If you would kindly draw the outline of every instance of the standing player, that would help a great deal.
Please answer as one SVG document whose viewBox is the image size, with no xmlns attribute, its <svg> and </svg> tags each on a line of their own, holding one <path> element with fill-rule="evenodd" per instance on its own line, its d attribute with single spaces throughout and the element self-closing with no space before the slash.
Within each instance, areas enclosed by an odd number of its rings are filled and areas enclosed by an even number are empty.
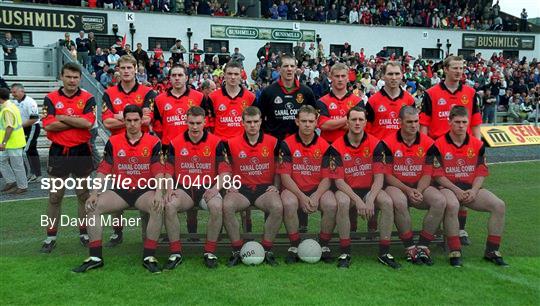
<svg viewBox="0 0 540 306">
<path fill-rule="evenodd" d="M 395 131 L 400 128 L 398 115 L 403 106 L 410 106 L 414 105 L 414 98 L 406 91 L 400 87 L 403 77 L 400 64 L 396 62 L 389 61 L 382 66 L 382 78 L 384 81 L 384 87 L 374 95 L 370 97 L 366 106 L 368 123 L 366 127 L 367 132 L 379 139 L 383 139 L 387 134 Z"/>
<path fill-rule="evenodd" d="M 317 102 L 317 106 L 320 111 L 319 124 L 321 131 L 321 137 L 330 143 L 346 134 L 348 126 L 347 112 L 355 106 L 363 106 L 362 100 L 357 96 L 347 90 L 349 67 L 342 63 L 335 63 L 330 70 L 330 76 L 332 87 L 330 93 L 322 97 Z"/>
<path fill-rule="evenodd" d="M 418 110 L 411 106 L 404 106 L 399 113 L 399 121 L 400 129 L 384 138 L 386 162 L 388 169 L 385 178 L 388 187 L 384 190 L 392 198 L 395 212 L 394 219 L 401 238 L 404 244 L 408 258 L 414 263 L 432 265 L 433 261 L 430 256 L 429 244 L 434 239 L 434 235 L 442 220 L 445 212 L 446 202 L 440 191 L 430 185 L 436 148 L 433 144 L 433 140 L 423 133 L 419 133 L 419 119 Z M 414 246 L 411 219 L 408 208 L 409 205 L 419 209 L 428 210 L 423 220 L 423 229 L 416 247 Z"/>
<path fill-rule="evenodd" d="M 178 135 L 182 134 L 187 130 L 186 115 L 188 109 L 194 106 L 200 106 L 203 100 L 203 94 L 186 86 L 187 78 L 185 66 L 175 65 L 169 71 L 169 76 L 172 87 L 164 93 L 159 94 L 156 98 L 154 106 L 154 120 L 161 122 L 163 134 L 162 139 L 164 151 L 168 148 L 169 143 Z"/>
<path fill-rule="evenodd" d="M 461 266 L 461 245 L 458 236 L 458 223 L 457 215 L 459 205 L 463 205 L 477 211 L 490 212 L 490 217 L 488 223 L 488 234 L 484 256 L 485 259 L 501 266 L 507 266 L 499 250 L 500 242 L 504 227 L 505 211 L 505 203 L 491 192 L 481 187 L 488 172 L 484 157 L 485 147 L 481 140 L 471 136 L 466 132 L 469 125 L 469 117 L 467 109 L 463 106 L 454 106 L 449 112 L 450 131 L 435 141 L 439 154 L 440 167 L 436 168 L 434 176 L 439 184 L 444 187 L 441 191 L 447 202 L 447 210 L 445 218 L 445 226 L 450 228 L 451 232 L 446 234 L 450 252 L 449 257 L 451 266 Z M 450 206 L 454 209 L 449 210 Z"/>
<path fill-rule="evenodd" d="M 263 122 L 262 127 L 263 132 L 271 135 L 282 141 L 288 136 L 296 134 L 298 130 L 296 123 L 296 116 L 301 106 L 308 105 L 316 107 L 316 102 L 315 97 L 312 91 L 308 86 L 301 84 L 295 76 L 297 65 L 296 59 L 290 55 L 283 55 L 279 58 L 278 63 L 280 78 L 275 82 L 263 90 L 256 106 L 261 110 Z M 301 232 L 307 232 L 307 214 L 300 210 L 299 212 Z"/>
<path fill-rule="evenodd" d="M 103 124 L 106 128 L 110 130 L 112 135 L 121 134 L 125 133 L 125 125 L 122 112 L 127 105 L 136 105 L 143 109 L 142 128 L 143 133 L 149 131 L 149 127 L 152 117 L 151 109 L 153 108 L 155 93 L 151 88 L 137 83 L 135 76 L 137 69 L 137 63 L 134 57 L 130 55 L 124 55 L 119 59 L 117 64 L 119 68 L 121 76 L 120 84 L 110 87 L 106 90 L 103 96 L 102 116 Z M 113 226 L 114 232 L 111 236 L 107 246 L 113 247 L 119 244 L 123 241 L 123 230 L 122 226 Z M 119 218 L 123 215 L 120 213 L 115 215 L 115 218 Z"/>
<path fill-rule="evenodd" d="M 180 65 L 174 65 L 169 71 L 169 76 L 172 87 L 165 92 L 158 95 L 154 105 L 154 123 L 158 122 L 162 130 L 162 141 L 163 152 L 166 153 L 171 140 L 177 136 L 182 134 L 187 130 L 186 115 L 188 109 L 194 106 L 200 106 L 204 98 L 203 94 L 186 86 L 188 78 L 186 68 Z M 197 233 L 197 210 L 190 210 L 187 214 L 187 228 L 189 233 Z"/>
<path fill-rule="evenodd" d="M 463 58 L 456 56 L 448 56 L 443 63 L 445 78 L 442 82 L 426 91 L 422 104 L 422 110 L 420 116 L 421 132 L 425 133 L 433 139 L 437 139 L 449 131 L 449 123 L 448 119 L 450 111 L 454 105 L 460 105 L 466 107 L 470 115 L 468 132 L 472 134 L 475 138 L 481 139 L 480 128 L 482 121 L 479 105 L 479 99 L 474 89 L 466 85 L 461 84 L 464 68 L 464 63 Z M 469 245 L 470 243 L 465 227 L 467 215 L 467 211 L 464 207 L 459 213 L 460 233 L 460 238 L 463 245 Z"/>
<path fill-rule="evenodd" d="M 340 238 L 341 255 L 338 262 L 338 267 L 348 268 L 351 260 L 350 252 L 351 246 L 350 233 L 351 225 L 349 217 L 349 211 L 352 206 L 364 218 L 369 218 L 375 215 L 375 207 L 381 211 L 380 239 L 378 261 L 395 269 L 401 266 L 395 261 L 393 256 L 389 253 L 391 236 L 394 220 L 394 213 L 392 200 L 382 189 L 384 181 L 383 144 L 377 139 L 364 131 L 366 124 L 366 109 L 356 106 L 347 111 L 347 124 L 348 132 L 333 143 L 331 148 L 337 168 L 335 172 L 335 183 L 337 187 L 336 198 L 338 204 L 336 221 Z"/>
<path fill-rule="evenodd" d="M 310 105 L 316 108 L 316 103 L 314 95 L 310 88 L 302 84 L 295 78 L 295 74 L 297 66 L 296 59 L 290 55 L 283 55 L 279 58 L 278 63 L 280 76 L 279 80 L 275 82 L 263 90 L 256 106 L 260 108 L 263 118 L 263 122 L 262 126 L 263 132 L 267 133 L 281 140 L 290 135 L 296 134 L 298 127 L 295 122 L 296 115 L 302 105 Z"/>
<path fill-rule="evenodd" d="M 240 237 L 239 225 L 235 215 L 239 211 L 247 209 L 251 205 L 255 205 L 267 214 L 264 229 L 262 244 L 265 250 L 265 262 L 273 266 L 278 265 L 272 252 L 273 241 L 281 225 L 283 213 L 283 208 L 279 193 L 277 176 L 275 174 L 275 158 L 278 154 L 279 146 L 276 138 L 265 134 L 260 131 L 262 121 L 260 111 L 257 107 L 249 106 L 242 114 L 242 124 L 245 131 L 243 135 L 236 136 L 228 141 L 232 175 L 240 175 L 242 184 L 239 189 L 229 189 L 223 201 L 224 221 L 233 249 L 233 254 L 229 261 L 228 266 L 234 266 L 241 262 L 240 252 L 243 242 Z"/>
<path fill-rule="evenodd" d="M 220 90 L 216 90 L 210 93 L 204 104 L 204 107 L 208 114 L 215 135 L 226 141 L 231 138 L 243 134 L 243 129 L 241 125 L 243 110 L 253 104 L 256 98 L 254 94 L 242 87 L 242 80 L 241 73 L 243 68 L 239 62 L 230 61 L 225 67 L 224 76 L 225 74 L 225 85 Z M 252 223 L 251 220 L 250 210 L 245 210 L 246 231 L 251 232 Z"/>
<path fill-rule="evenodd" d="M 92 154 L 89 142 L 91 138 L 90 130 L 95 122 L 95 101 L 92 95 L 79 87 L 81 79 L 81 67 L 73 63 L 66 63 L 61 70 L 61 79 L 64 85 L 58 90 L 50 93 L 44 98 L 43 119 L 43 126 L 47 134 L 47 138 L 52 142 L 49 151 L 48 173 L 51 180 L 56 179 L 66 179 L 71 175 L 77 178 L 87 178 L 94 169 Z M 47 237 L 42 247 L 41 252 L 50 253 L 56 245 L 57 233 L 60 217 L 60 209 L 65 190 L 64 188 L 49 193 L 47 217 L 54 221 L 47 230 Z M 88 198 L 88 189 L 84 186 L 75 190 L 78 201 L 78 218 L 82 221 L 86 216 L 84 204 Z M 89 240 L 85 222 L 79 228 L 81 245 L 88 246 Z"/>
<path fill-rule="evenodd" d="M 347 90 L 348 74 L 349 68 L 344 64 L 338 62 L 331 67 L 330 74 L 330 78 L 332 82 L 332 88 L 330 93 L 324 96 L 317 102 L 317 106 L 320 112 L 319 122 L 319 126 L 321 130 L 321 136 L 330 143 L 343 136 L 347 130 L 347 114 L 348 110 L 357 105 L 362 106 L 364 104 L 360 98 Z M 356 232 L 357 226 L 357 210 L 352 208 L 350 213 L 351 225 L 351 230 Z"/>
<path fill-rule="evenodd" d="M 104 157 L 97 171 L 97 179 L 103 182 L 106 175 L 113 175 L 122 180 L 122 185 L 129 185 L 128 189 L 109 189 L 98 196 L 97 188 L 92 192 L 86 203 L 86 208 L 88 212 L 88 220 L 94 220 L 87 226 L 90 238 L 89 249 L 89 257 L 78 267 L 74 268 L 73 272 L 80 273 L 104 266 L 102 252 L 102 215 L 124 210 L 130 207 L 134 207 L 149 214 L 149 219 L 146 231 L 146 239 L 144 243 L 143 260 L 143 266 L 152 273 L 157 273 L 161 271 L 155 256 L 159 234 L 162 226 L 163 214 L 163 193 L 161 189 L 155 191 L 148 188 L 149 181 L 153 178 L 159 179 L 163 178 L 163 167 L 160 162 L 161 146 L 159 139 L 147 133 L 141 131 L 143 112 L 137 105 L 127 105 L 123 112 L 123 121 L 125 125 L 126 133 L 111 136 L 105 147 Z"/>
<path fill-rule="evenodd" d="M 210 120 L 214 122 L 214 134 L 224 140 L 243 134 L 243 129 L 241 125 L 242 119 L 242 113 L 245 108 L 252 105 L 255 100 L 255 95 L 241 86 L 242 81 L 241 76 L 242 67 L 240 63 L 231 61 L 225 67 L 224 76 L 225 74 L 225 86 L 222 86 L 221 90 L 217 90 L 210 93 L 203 106 L 208 113 Z"/>
<path fill-rule="evenodd" d="M 322 260 L 326 262 L 332 262 L 331 252 L 328 246 L 335 224 L 337 205 L 334 193 L 330 189 L 331 184 L 330 177 L 331 164 L 328 150 L 329 144 L 315 133 L 318 117 L 318 112 L 313 106 L 305 105 L 300 108 L 297 114 L 296 123 L 299 129 L 297 133 L 286 138 L 281 144 L 279 155 L 279 171 L 284 189 L 281 195 L 284 211 L 284 223 L 289 236 L 291 246 L 288 250 L 287 263 L 294 263 L 298 261 L 298 246 L 300 242 L 298 212 L 298 208 L 310 215 L 318 210 L 322 212 L 320 237 L 319 237 L 322 248 Z"/>
<path fill-rule="evenodd" d="M 164 269 L 172 270 L 182 262 L 181 245 L 179 237 L 180 231 L 180 224 L 177 214 L 191 209 L 203 199 L 208 206 L 209 216 L 207 227 L 207 239 L 204 249 L 204 263 L 209 268 L 216 268 L 218 263 L 216 254 L 217 242 L 222 225 L 222 199 L 220 192 L 226 176 L 230 179 L 230 170 L 226 156 L 227 152 L 224 144 L 218 137 L 205 130 L 205 110 L 195 105 L 187 111 L 187 119 L 188 130 L 178 136 L 171 141 L 168 152 L 167 175 L 173 177 L 179 189 L 175 190 L 170 185 L 167 190 L 165 212 L 165 222 L 170 244 L 170 258 Z"/>
<path fill-rule="evenodd" d="M 400 63 L 389 61 L 382 66 L 382 78 L 384 81 L 384 86 L 374 95 L 370 97 L 366 106 L 368 123 L 366 127 L 366 131 L 377 138 L 382 139 L 390 133 L 394 132 L 400 128 L 398 115 L 402 106 L 410 106 L 414 105 L 414 98 L 406 91 L 401 88 L 401 84 L 403 77 Z M 368 221 L 368 231 L 373 232 L 377 231 L 377 219 L 376 215 Z"/>
</svg>

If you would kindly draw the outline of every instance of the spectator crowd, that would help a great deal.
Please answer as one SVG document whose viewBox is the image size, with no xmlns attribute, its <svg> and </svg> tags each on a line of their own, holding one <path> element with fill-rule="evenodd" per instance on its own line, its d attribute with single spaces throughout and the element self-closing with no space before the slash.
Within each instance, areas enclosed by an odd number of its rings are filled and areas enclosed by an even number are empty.
<svg viewBox="0 0 540 306">
<path fill-rule="evenodd" d="M 526 9 L 514 20 L 507 15 L 500 14 L 499 0 L 492 7 L 485 1 L 459 0 L 359 0 L 355 1 L 339 0 L 261 0 L 260 15 L 264 18 L 276 20 L 290 20 L 371 25 L 398 26 L 490 31 L 528 31 Z M 100 7 L 108 9 L 155 11 L 193 15 L 227 16 L 248 17 L 248 7 L 239 3 L 237 8 L 230 8 L 228 1 L 224 0 L 82 0 L 83 6 L 94 7 Z M 58 0 L 33 0 L 39 2 L 72 5 L 72 1 Z M 255 17 L 253 11 L 249 17 Z"/>
<path fill-rule="evenodd" d="M 118 84 L 120 76 L 116 63 L 119 57 L 125 54 L 132 54 L 138 62 L 137 82 L 151 86 L 158 93 L 165 91 L 170 87 L 168 76 L 169 69 L 176 63 L 186 66 L 189 74 L 188 86 L 200 91 L 204 83 L 206 88 L 219 88 L 223 82 L 224 65 L 232 59 L 242 64 L 246 57 L 236 47 L 231 54 L 224 46 L 219 53 L 205 54 L 196 43 L 189 47 L 185 47 L 180 39 L 165 53 L 158 42 L 148 53 L 142 47 L 142 43 L 137 43 L 135 49 L 119 40 L 111 46 L 98 46 L 90 32 L 87 38 L 82 31 L 76 41 L 72 41 L 67 32 L 63 45 L 72 52 L 73 59 L 82 63 L 104 88 Z M 357 52 L 346 41 L 341 50 L 325 55 L 323 44 L 298 42 L 292 51 L 298 63 L 296 74 L 300 82 L 309 86 L 317 99 L 328 93 L 331 87 L 329 75 L 330 68 L 337 62 L 345 63 L 349 68 L 349 90 L 360 97 L 365 101 L 384 86 L 384 82 L 381 78 L 381 66 L 388 60 L 400 62 L 404 76 L 402 86 L 414 96 L 419 108 L 425 90 L 439 83 L 444 77 L 441 63 L 428 59 L 423 59 L 421 55 L 413 56 L 407 50 L 402 54 L 390 53 L 384 46 L 377 54 L 367 55 L 361 47 Z M 494 52 L 491 56 L 478 53 L 473 57 L 466 58 L 465 71 L 462 82 L 474 88 L 478 94 L 486 123 L 494 122 L 496 112 L 506 112 L 508 119 L 517 122 L 536 118 L 536 103 L 540 89 L 540 63 L 536 58 L 529 60 L 525 57 L 520 59 L 504 57 L 502 53 Z M 280 53 L 268 42 L 257 51 L 256 55 L 259 60 L 251 71 L 242 71 L 244 86 L 254 92 L 258 98 L 264 88 L 279 78 L 278 59 Z M 171 54 L 167 59 L 164 54 Z"/>
</svg>

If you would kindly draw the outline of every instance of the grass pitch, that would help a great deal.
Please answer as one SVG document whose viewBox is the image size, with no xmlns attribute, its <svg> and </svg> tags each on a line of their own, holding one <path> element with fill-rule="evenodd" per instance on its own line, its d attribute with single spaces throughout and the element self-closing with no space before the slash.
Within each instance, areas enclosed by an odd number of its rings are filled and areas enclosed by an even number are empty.
<svg viewBox="0 0 540 306">
<path fill-rule="evenodd" d="M 540 202 L 537 197 L 540 189 L 540 162 L 493 165 L 486 186 L 507 202 L 507 217 L 501 250 L 510 268 L 500 268 L 481 259 L 485 243 L 487 214 L 469 211 L 467 229 L 474 244 L 464 248 L 464 268 L 450 268 L 444 252 L 436 246 L 433 250 L 435 265 L 431 267 L 409 265 L 402 257 L 403 249 L 402 245 L 392 245 L 392 252 L 404 266 L 396 272 L 376 262 L 377 247 L 353 247 L 353 261 L 350 270 L 338 270 L 334 264 L 297 264 L 289 267 L 281 260 L 280 266 L 273 268 L 268 266 L 227 268 L 225 264 L 229 253 L 229 247 L 219 248 L 220 266 L 215 270 L 207 270 L 202 264 L 202 250 L 197 248 L 184 249 L 185 261 L 174 271 L 152 276 L 141 267 L 142 247 L 139 228 L 126 228 L 123 244 L 113 249 L 104 248 L 105 268 L 78 275 L 69 271 L 87 257 L 87 251 L 78 243 L 78 230 L 72 227 L 60 228 L 58 245 L 50 255 L 38 253 L 45 232 L 40 226 L 40 216 L 46 210 L 46 200 L 33 200 L 0 204 L 0 302 L 4 305 L 52 304 L 56 305 L 127 304 L 211 304 L 375 304 L 436 305 L 445 304 L 492 305 L 538 305 L 540 301 L 540 237 L 537 232 L 540 219 Z M 76 216 L 75 200 L 71 198 L 64 202 L 63 213 Z M 319 218 L 313 215 L 310 219 L 311 232 L 317 232 Z M 158 257 L 162 263 L 166 260 L 167 247 L 158 249 Z M 256 212 L 254 229 L 260 230 L 262 216 Z M 412 210 L 417 229 L 421 215 L 418 211 Z M 286 249 L 277 249 L 276 254 L 282 258 L 286 253 Z M 105 241 L 112 230 L 104 229 Z M 182 215 L 182 230 L 185 230 L 185 219 Z M 365 228 L 365 223 L 360 221 L 359 228 Z M 127 215 L 137 216 L 132 210 Z M 205 212 L 199 215 L 205 219 Z"/>
</svg>

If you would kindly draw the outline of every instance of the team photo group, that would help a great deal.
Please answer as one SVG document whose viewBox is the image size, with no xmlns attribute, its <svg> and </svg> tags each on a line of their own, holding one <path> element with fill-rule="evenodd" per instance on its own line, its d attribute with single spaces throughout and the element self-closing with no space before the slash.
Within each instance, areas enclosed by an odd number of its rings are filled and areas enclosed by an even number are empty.
<svg viewBox="0 0 540 306">
<path fill-rule="evenodd" d="M 470 243 L 465 228 L 467 209 L 489 213 L 484 254 L 466 254 L 480 257 L 499 266 L 507 266 L 499 250 L 505 222 L 505 202 L 483 186 L 488 173 L 484 145 L 480 138 L 481 115 L 476 90 L 463 84 L 464 60 L 451 54 L 442 63 L 445 78 L 426 92 L 420 106 L 403 86 L 404 68 L 400 62 L 386 61 L 380 74 L 385 86 L 365 102 L 350 90 L 347 64 L 337 62 L 330 69 L 331 91 L 317 100 L 310 88 L 297 80 L 297 59 L 284 53 L 277 62 L 279 78 L 263 90 L 258 98 L 244 85 L 242 64 L 232 60 L 224 66 L 224 83 L 216 91 L 202 92 L 189 87 L 187 67 L 173 65 L 168 72 L 171 89 L 159 94 L 136 81 L 137 61 L 128 54 L 118 59 L 120 77 L 119 84 L 106 89 L 102 103 L 97 103 L 92 95 L 81 88 L 81 66 L 69 62 L 61 68 L 62 87 L 45 96 L 41 122 L 51 142 L 48 166 L 49 177 L 58 179 L 95 177 L 103 180 L 109 175 L 130 179 L 127 188 L 76 188 L 79 220 L 99 220 L 79 223 L 80 242 L 89 249 L 89 257 L 73 272 L 84 272 L 104 266 L 102 216 L 111 214 L 118 220 L 126 209 L 137 209 L 147 214 L 142 261 L 144 268 L 153 273 L 175 269 L 183 260 L 179 213 L 186 213 L 189 220 L 197 217 L 196 208 L 204 209 L 206 235 L 202 255 L 205 267 L 216 268 L 219 263 L 232 267 L 242 262 L 241 248 L 245 245 L 238 216 L 250 218 L 252 208 L 265 212 L 260 243 L 264 249 L 264 262 L 269 266 L 300 262 L 298 250 L 309 215 L 321 213 L 318 237 L 322 261 L 347 269 L 351 264 L 351 230 L 359 216 L 368 223 L 378 239 L 378 253 L 372 257 L 386 267 L 398 269 L 405 260 L 416 265 L 444 264 L 433 260 L 429 246 L 438 236 L 443 235 L 450 266 L 463 267 L 462 245 Z M 56 246 L 64 189 L 49 193 L 47 217 L 56 221 L 47 226 L 41 252 L 50 253 Z M 92 148 L 96 138 L 91 131 L 98 120 L 111 134 L 98 165 L 99 154 Z M 216 254 L 221 233 L 228 235 L 232 253 L 227 262 L 220 262 Z M 168 234 L 169 255 L 162 264 L 157 261 L 156 251 L 162 230 Z M 274 251 L 274 241 L 283 224 L 290 242 L 287 252 Z M 398 232 L 405 251 L 390 251 L 393 230 Z M 412 224 L 410 207 L 424 211 L 422 224 Z M 116 226 L 108 244 L 116 245 L 122 242 L 122 227 Z M 340 249 L 330 250 L 330 242 L 337 232 Z M 176 184 L 142 185 L 152 179 Z M 9 100 L 9 91 L 2 89 L 2 100 Z M 420 230 L 418 235 L 413 235 L 413 227 Z"/>
</svg>

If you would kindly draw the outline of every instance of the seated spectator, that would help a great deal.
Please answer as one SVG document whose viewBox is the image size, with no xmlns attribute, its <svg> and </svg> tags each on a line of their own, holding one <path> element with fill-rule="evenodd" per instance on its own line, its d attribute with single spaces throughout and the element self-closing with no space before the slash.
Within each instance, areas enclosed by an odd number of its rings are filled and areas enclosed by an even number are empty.
<svg viewBox="0 0 540 306">
<path fill-rule="evenodd" d="M 110 68 L 114 69 L 115 68 L 120 57 L 117 53 L 116 49 L 115 48 L 111 48 L 110 52 L 107 58 L 107 61 L 110 67 Z"/>
<path fill-rule="evenodd" d="M 102 73 L 100 77 L 100 83 L 104 88 L 108 88 L 111 83 L 112 83 L 113 79 L 114 72 L 115 72 L 113 68 L 109 68 L 106 73 Z"/>
<path fill-rule="evenodd" d="M 148 75 L 147 75 L 144 67 L 138 67 L 138 71 L 136 74 L 136 78 L 137 82 L 141 84 L 145 84 L 148 83 Z"/>
</svg>

